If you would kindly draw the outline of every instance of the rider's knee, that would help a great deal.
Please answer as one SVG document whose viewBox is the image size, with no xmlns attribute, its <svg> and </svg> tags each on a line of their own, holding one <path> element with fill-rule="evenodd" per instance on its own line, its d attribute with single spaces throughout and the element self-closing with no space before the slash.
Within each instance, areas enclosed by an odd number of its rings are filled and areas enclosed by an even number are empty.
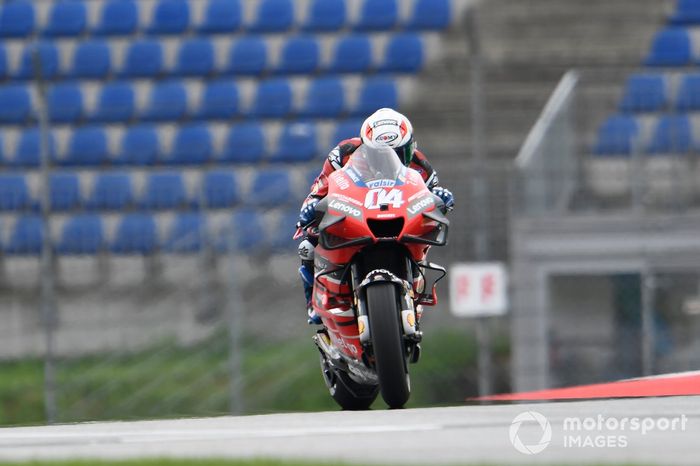
<svg viewBox="0 0 700 466">
<path fill-rule="evenodd" d="M 315 246 L 308 239 L 304 239 L 298 246 L 298 254 L 302 261 L 309 261 L 313 262 L 314 258 L 314 250 Z"/>
</svg>

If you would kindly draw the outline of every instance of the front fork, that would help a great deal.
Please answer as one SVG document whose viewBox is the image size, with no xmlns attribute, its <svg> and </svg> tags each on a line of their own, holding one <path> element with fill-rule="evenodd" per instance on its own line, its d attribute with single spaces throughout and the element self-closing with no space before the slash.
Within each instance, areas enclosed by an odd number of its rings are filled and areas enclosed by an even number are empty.
<svg viewBox="0 0 700 466">
<path fill-rule="evenodd" d="M 359 339 L 362 345 L 366 350 L 371 344 L 371 331 L 367 312 L 365 288 L 371 283 L 382 282 L 390 282 L 394 284 L 399 292 L 400 316 L 404 338 L 407 343 L 412 362 L 418 361 L 416 355 L 419 351 L 418 343 L 422 340 L 422 334 L 419 330 L 414 303 L 412 263 L 408 258 L 406 260 L 407 280 L 403 280 L 388 270 L 376 269 L 369 272 L 365 277 L 361 277 L 356 263 L 351 264 L 351 278 L 353 287 L 354 301 L 357 316 Z"/>
</svg>

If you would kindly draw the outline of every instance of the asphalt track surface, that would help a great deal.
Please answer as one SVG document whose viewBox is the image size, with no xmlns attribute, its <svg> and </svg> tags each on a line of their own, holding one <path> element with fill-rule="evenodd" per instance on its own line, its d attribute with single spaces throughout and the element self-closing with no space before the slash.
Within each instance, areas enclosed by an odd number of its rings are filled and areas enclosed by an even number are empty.
<svg viewBox="0 0 700 466">
<path fill-rule="evenodd" d="M 582 464 L 587 463 L 700 464 L 700 397 L 669 397 L 663 398 L 631 399 L 394 410 L 376 410 L 365 412 L 333 412 L 131 422 L 96 423 L 0 429 L 0 460 L 35 459 L 167 457 L 176 458 L 208 457 L 312 459 L 317 460 L 344 460 L 355 463 L 469 464 L 483 462 L 494 464 L 524 464 L 533 463 Z M 541 453 L 527 455 L 516 451 L 511 440 L 511 426 L 515 417 L 528 410 L 540 413 L 551 423 L 551 441 Z M 598 425 L 589 431 L 564 431 L 564 419 L 573 417 L 597 419 L 604 415 L 604 423 L 614 417 L 619 424 L 625 418 L 647 419 L 664 428 L 666 419 L 685 416 L 685 431 L 677 421 L 675 430 L 654 430 L 643 434 L 638 430 L 598 430 Z M 547 429 L 536 422 L 527 421 L 513 431 L 524 446 L 536 449 Z M 572 436 L 577 438 L 572 446 L 563 444 Z"/>
</svg>

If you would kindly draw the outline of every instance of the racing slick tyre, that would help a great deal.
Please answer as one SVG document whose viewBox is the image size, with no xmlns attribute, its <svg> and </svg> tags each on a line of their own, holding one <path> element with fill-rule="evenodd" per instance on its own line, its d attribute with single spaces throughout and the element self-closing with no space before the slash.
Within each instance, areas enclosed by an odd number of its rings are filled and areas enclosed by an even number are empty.
<svg viewBox="0 0 700 466">
<path fill-rule="evenodd" d="M 330 365 L 325 357 L 321 354 L 321 367 L 324 380 L 331 396 L 342 409 L 354 411 L 359 410 L 367 410 L 375 400 L 379 391 L 377 386 L 370 386 L 362 385 L 354 381 L 346 374 L 334 368 Z"/>
<path fill-rule="evenodd" d="M 395 285 L 391 283 L 378 283 L 367 286 L 367 305 L 369 321 L 370 335 L 381 394 L 384 400 L 390 408 L 402 408 L 410 396 L 410 380 L 407 368 L 402 328 L 399 321 L 400 315 Z"/>
</svg>

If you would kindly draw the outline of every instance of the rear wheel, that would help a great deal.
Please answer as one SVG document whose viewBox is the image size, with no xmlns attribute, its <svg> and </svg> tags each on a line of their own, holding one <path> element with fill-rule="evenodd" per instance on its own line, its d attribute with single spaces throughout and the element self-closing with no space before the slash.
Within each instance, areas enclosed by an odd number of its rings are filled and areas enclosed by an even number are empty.
<svg viewBox="0 0 700 466">
<path fill-rule="evenodd" d="M 405 350 L 400 323 L 400 317 L 395 284 L 387 283 L 378 283 L 367 286 L 367 304 L 370 332 L 376 368 L 382 397 L 390 408 L 401 408 L 407 401 L 410 395 L 410 381 L 407 367 Z"/>
<path fill-rule="evenodd" d="M 367 410 L 375 400 L 379 390 L 377 386 L 370 386 L 362 385 L 354 381 L 346 374 L 336 369 L 330 365 L 325 357 L 321 354 L 321 367 L 324 380 L 331 396 L 343 410 Z"/>
</svg>

